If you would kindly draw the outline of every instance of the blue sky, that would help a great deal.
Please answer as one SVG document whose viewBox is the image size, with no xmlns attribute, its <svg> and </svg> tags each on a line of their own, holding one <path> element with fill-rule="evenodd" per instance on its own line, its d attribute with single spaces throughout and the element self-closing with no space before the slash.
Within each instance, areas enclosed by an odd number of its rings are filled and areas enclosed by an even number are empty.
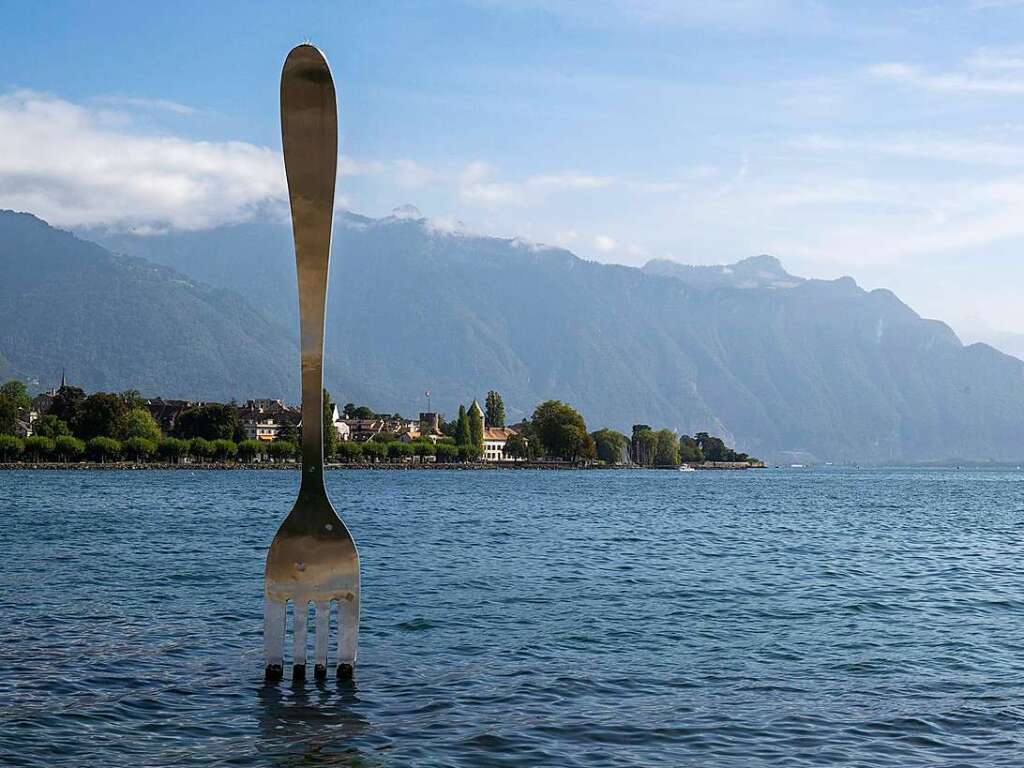
<svg viewBox="0 0 1024 768">
<path fill-rule="evenodd" d="M 24 3 L 5 7 L 0 40 L 0 206 L 27 210 L 67 227 L 201 228 L 258 214 L 284 199 L 276 94 L 281 62 L 289 47 L 308 38 L 327 52 L 338 85 L 342 124 L 341 203 L 373 217 L 410 202 L 441 226 L 563 245 L 588 258 L 634 265 L 659 256 L 691 263 L 722 263 L 765 252 L 778 256 L 793 273 L 829 278 L 850 274 L 867 287 L 890 287 L 920 312 L 963 328 L 973 323 L 1024 332 L 1020 295 L 1024 264 L 1024 0 L 826 3 L 809 0 L 719 0 L 700 4 L 659 0 L 479 0 L 475 2 L 341 3 Z"/>
</svg>

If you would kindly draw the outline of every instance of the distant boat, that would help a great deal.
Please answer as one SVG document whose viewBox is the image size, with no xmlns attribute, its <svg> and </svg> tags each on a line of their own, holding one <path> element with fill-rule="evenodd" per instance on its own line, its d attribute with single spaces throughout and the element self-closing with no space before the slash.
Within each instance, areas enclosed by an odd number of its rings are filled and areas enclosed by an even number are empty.
<svg viewBox="0 0 1024 768">
<path fill-rule="evenodd" d="M 684 472 L 694 472 L 696 471 L 694 467 L 684 464 L 679 467 L 679 471 Z"/>
<path fill-rule="evenodd" d="M 804 468 L 804 466 L 806 465 L 802 464 L 795 463 L 790 465 L 791 468 Z"/>
</svg>

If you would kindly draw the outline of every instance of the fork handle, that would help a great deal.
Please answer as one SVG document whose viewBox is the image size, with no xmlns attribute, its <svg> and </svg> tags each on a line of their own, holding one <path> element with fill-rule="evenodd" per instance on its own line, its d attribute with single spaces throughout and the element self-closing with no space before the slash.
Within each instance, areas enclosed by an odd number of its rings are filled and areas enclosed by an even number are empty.
<svg viewBox="0 0 1024 768">
<path fill-rule="evenodd" d="M 312 45 L 299 45 L 292 50 L 285 61 L 281 82 L 281 116 L 283 149 L 294 236 L 299 297 L 302 405 L 302 477 L 299 497 L 326 494 L 323 477 L 323 360 L 325 313 L 336 174 L 338 134 L 336 93 L 328 64 L 322 53 Z"/>
</svg>

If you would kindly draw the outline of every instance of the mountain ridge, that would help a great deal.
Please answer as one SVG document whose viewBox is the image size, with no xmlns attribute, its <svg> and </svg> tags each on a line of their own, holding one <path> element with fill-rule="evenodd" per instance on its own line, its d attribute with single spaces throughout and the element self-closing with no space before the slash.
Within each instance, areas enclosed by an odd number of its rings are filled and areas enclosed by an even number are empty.
<svg viewBox="0 0 1024 768">
<path fill-rule="evenodd" d="M 719 268 L 652 265 L 637 268 L 586 261 L 563 249 L 447 231 L 409 211 L 379 220 L 347 213 L 337 216 L 328 309 L 325 377 L 336 401 L 362 402 L 380 409 L 415 413 L 424 407 L 422 392 L 431 389 L 435 406 L 447 412 L 493 388 L 503 393 L 511 421 L 527 415 L 539 400 L 554 398 L 573 403 L 593 428 L 647 423 L 691 433 L 704 430 L 721 435 L 744 451 L 780 460 L 921 461 L 958 457 L 1009 460 L 1024 458 L 1024 363 L 984 345 L 964 346 L 947 324 L 921 318 L 887 289 L 864 291 L 852 278 L 824 281 L 789 276 L 775 257 L 762 256 Z M 129 255 L 154 258 L 233 295 L 230 312 L 262 315 L 262 327 L 287 354 L 261 354 L 264 373 L 285 381 L 294 365 L 295 309 L 294 264 L 287 222 L 265 220 L 199 233 L 95 237 Z M 0 339 L 0 357 L 13 367 L 27 368 Z"/>
<path fill-rule="evenodd" d="M 250 383 L 257 391 L 293 389 L 298 377 L 285 370 L 260 369 L 246 349 L 268 354 L 298 349 L 288 335 L 246 304 L 234 291 L 204 284 L 169 267 L 128 255 L 116 254 L 65 231 L 53 228 L 31 214 L 0 210 L 0 359 L 7 360 L 9 369 L 41 384 L 67 366 L 77 382 L 96 390 L 135 388 L 168 396 L 203 398 L 221 396 L 237 385 L 241 397 Z"/>
</svg>

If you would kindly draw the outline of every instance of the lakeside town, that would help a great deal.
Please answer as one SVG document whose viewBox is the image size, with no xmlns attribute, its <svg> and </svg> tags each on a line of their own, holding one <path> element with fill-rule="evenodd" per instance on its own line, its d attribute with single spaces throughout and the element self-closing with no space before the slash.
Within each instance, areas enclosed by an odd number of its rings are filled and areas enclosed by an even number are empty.
<svg viewBox="0 0 1024 768">
<path fill-rule="evenodd" d="M 302 410 L 279 399 L 257 399 L 227 403 L 143 397 L 138 391 L 88 393 L 67 383 L 62 375 L 60 385 L 32 397 L 23 383 L 14 379 L 0 386 L 0 463 L 20 466 L 118 464 L 206 467 L 243 466 L 295 466 L 300 458 Z M 487 392 L 483 407 L 475 398 L 449 421 L 442 414 L 428 409 L 415 418 L 376 412 L 367 406 L 348 403 L 340 407 L 324 389 L 323 429 L 325 459 L 334 466 L 413 467 L 467 466 L 624 467 L 735 469 L 764 466 L 756 459 L 727 447 L 722 439 L 700 431 L 692 437 L 638 423 L 629 435 L 607 428 L 589 432 L 583 416 L 570 405 L 555 399 L 538 404 L 529 419 L 506 425 L 505 405 L 498 391 Z"/>
</svg>

